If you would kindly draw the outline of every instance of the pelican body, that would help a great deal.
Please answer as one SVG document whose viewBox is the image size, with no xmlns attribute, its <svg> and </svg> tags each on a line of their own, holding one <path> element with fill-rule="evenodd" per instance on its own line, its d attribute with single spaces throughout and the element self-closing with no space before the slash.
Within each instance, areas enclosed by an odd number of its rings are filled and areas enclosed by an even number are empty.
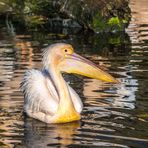
<svg viewBox="0 0 148 148">
<path fill-rule="evenodd" d="M 74 52 L 73 47 L 69 44 L 61 43 L 57 43 L 47 47 L 44 51 L 43 56 L 43 70 L 37 70 L 33 69 L 26 72 L 21 84 L 21 88 L 23 92 L 24 96 L 24 111 L 28 116 L 39 120 L 46 123 L 62 123 L 75 121 L 80 119 L 83 106 L 82 102 L 78 95 L 69 85 L 64 79 L 62 75 L 62 72 L 79 74 L 85 76 L 101 80 L 108 82 L 117 83 L 118 81 L 109 74 L 102 70 L 92 62 L 82 57 Z"/>
</svg>

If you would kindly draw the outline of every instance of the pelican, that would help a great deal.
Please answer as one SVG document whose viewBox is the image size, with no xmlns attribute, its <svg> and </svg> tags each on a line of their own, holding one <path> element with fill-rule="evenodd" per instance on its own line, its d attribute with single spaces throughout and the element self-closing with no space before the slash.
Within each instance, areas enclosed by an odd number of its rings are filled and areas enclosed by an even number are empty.
<svg viewBox="0 0 148 148">
<path fill-rule="evenodd" d="M 73 48 L 70 44 L 62 43 L 57 43 L 49 46 L 44 50 L 43 57 L 43 70 L 37 70 L 33 69 L 27 71 L 24 76 L 21 84 L 21 88 L 24 95 L 24 111 L 28 116 L 39 120 L 46 123 L 62 123 L 75 121 L 80 119 L 83 106 L 82 102 L 78 95 L 69 85 L 64 79 L 62 75 L 63 72 L 77 74 L 104 81 L 115 83 L 119 82 L 109 74 L 101 69 L 90 61 L 75 53 Z"/>
</svg>

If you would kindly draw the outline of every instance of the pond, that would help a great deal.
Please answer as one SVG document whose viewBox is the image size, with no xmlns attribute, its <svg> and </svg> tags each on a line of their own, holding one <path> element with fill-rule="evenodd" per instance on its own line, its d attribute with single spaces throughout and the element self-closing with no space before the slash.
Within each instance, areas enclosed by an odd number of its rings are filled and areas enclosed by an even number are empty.
<svg viewBox="0 0 148 148">
<path fill-rule="evenodd" d="M 15 28 L 15 32 L 8 32 L 5 26 L 0 26 L 0 109 L 0 147 L 25 147 L 29 148 L 62 147 L 113 147 L 125 148 L 132 147 L 144 148 L 148 147 L 148 92 L 148 44 L 148 18 L 142 21 L 134 20 L 140 14 L 134 10 L 148 14 L 148 9 L 146 8 L 142 11 L 141 7 L 138 9 L 132 2 L 130 4 L 133 14 L 131 22 L 127 29 L 127 33 L 120 32 L 118 33 L 107 33 L 94 35 L 90 33 L 78 33 L 75 31 L 63 29 L 64 30 L 46 31 L 37 30 L 35 31 L 27 31 L 21 28 L 22 27 Z M 76 91 L 80 96 L 84 104 L 81 121 L 63 124 L 46 124 L 26 116 L 22 112 L 24 99 L 19 87 L 21 81 L 24 74 L 27 69 L 38 68 L 42 68 L 42 52 L 44 47 L 55 42 L 64 42 L 72 44 L 74 47 L 76 52 L 96 63 L 108 67 L 110 73 L 116 77 L 122 84 L 111 84 L 88 78 L 75 75 L 64 75 L 66 80 Z"/>
</svg>

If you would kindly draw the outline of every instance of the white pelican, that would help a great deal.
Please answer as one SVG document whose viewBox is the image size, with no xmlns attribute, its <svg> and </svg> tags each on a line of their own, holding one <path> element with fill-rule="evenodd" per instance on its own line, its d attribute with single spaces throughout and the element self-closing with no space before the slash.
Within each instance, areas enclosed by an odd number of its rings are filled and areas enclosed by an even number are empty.
<svg viewBox="0 0 148 148">
<path fill-rule="evenodd" d="M 80 120 L 81 116 L 80 114 L 82 110 L 83 106 L 81 100 L 78 95 L 66 82 L 62 76 L 62 72 L 78 74 L 108 82 L 118 83 L 118 81 L 109 74 L 105 72 L 98 67 L 90 61 L 86 59 L 75 53 L 72 46 L 68 44 L 62 43 L 57 43 L 52 45 L 51 45 L 45 49 L 43 56 L 43 69 L 40 71 L 35 69 L 27 71 L 25 75 L 21 84 L 21 88 L 24 94 L 25 99 L 24 102 L 24 112 L 29 116 L 33 118 L 37 119 L 46 123 L 60 123 L 69 122 L 73 121 Z"/>
</svg>

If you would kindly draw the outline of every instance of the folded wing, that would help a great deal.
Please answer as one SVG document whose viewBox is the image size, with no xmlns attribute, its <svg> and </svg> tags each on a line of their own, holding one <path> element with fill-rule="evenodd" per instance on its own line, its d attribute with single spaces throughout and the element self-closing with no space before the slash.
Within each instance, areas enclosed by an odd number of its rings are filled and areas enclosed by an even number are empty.
<svg viewBox="0 0 148 148">
<path fill-rule="evenodd" d="M 56 112 L 58 108 L 59 98 L 58 93 L 53 83 L 54 83 L 51 79 L 49 73 L 45 70 L 41 71 L 33 69 L 26 72 L 22 82 L 21 84 L 21 88 L 23 92 L 25 100 L 24 101 L 24 112 L 26 112 L 30 117 L 32 114 L 33 113 L 42 113 L 47 114 L 51 116 L 53 116 Z M 83 106 L 81 100 L 75 91 L 67 84 L 72 100 L 76 110 L 80 113 L 82 110 Z"/>
</svg>

